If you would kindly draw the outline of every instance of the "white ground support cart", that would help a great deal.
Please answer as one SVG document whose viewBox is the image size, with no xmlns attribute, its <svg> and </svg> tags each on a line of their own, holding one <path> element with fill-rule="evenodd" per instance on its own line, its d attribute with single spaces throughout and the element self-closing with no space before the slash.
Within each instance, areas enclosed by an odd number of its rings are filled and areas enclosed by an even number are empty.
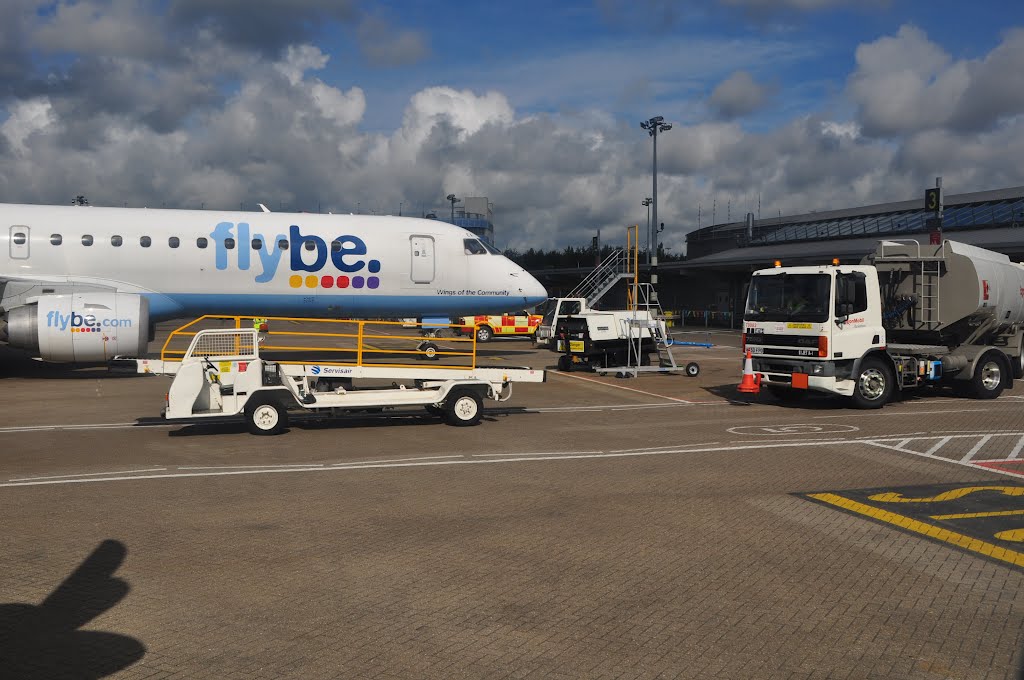
<svg viewBox="0 0 1024 680">
<path fill-rule="evenodd" d="M 510 397 L 512 382 L 545 382 L 545 371 L 526 368 L 476 367 L 475 339 L 467 338 L 471 350 L 424 348 L 421 336 L 401 330 L 401 322 L 376 322 L 270 318 L 267 333 L 250 328 L 221 328 L 187 331 L 192 323 L 173 332 L 158 360 L 134 359 L 138 372 L 173 376 L 164 413 L 166 420 L 244 417 L 251 433 L 265 435 L 278 434 L 287 426 L 289 412 L 325 412 L 329 415 L 349 411 L 375 411 L 398 407 L 421 407 L 457 426 L 476 425 L 482 418 L 484 398 L 505 401 Z M 274 331 L 280 321 L 289 324 L 352 324 L 351 334 L 292 329 Z M 192 337 L 187 349 L 181 352 L 167 349 L 175 335 Z M 280 336 L 302 337 L 306 346 L 281 344 Z M 292 358 L 296 353 L 328 355 L 327 361 Z M 355 361 L 347 361 L 336 353 L 353 353 Z M 277 352 L 282 358 L 270 359 Z"/>
</svg>

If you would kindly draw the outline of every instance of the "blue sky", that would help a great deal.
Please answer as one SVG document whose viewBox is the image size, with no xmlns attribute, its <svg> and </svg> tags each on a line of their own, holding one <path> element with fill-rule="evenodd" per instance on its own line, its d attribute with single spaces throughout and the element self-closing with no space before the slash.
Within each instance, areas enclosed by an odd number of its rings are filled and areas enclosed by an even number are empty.
<svg viewBox="0 0 1024 680">
<path fill-rule="evenodd" d="M 942 3 L 890 0 L 608 0 L 510 3 L 323 0 L 178 0 L 10 0 L 0 5 L 0 201 L 60 203 L 84 193 L 96 204 L 228 208 L 260 202 L 289 209 L 416 213 L 443 207 L 445 195 L 486 196 L 493 202 L 499 246 L 548 248 L 584 244 L 596 230 L 616 232 L 646 218 L 640 201 L 651 192 L 650 141 L 638 122 L 659 114 L 676 127 L 659 140 L 659 216 L 666 221 L 665 244 L 681 250 L 687 231 L 706 224 L 711 205 L 726 206 L 732 220 L 761 203 L 765 214 L 789 214 L 913 198 L 942 174 L 948 194 L 1024 185 L 1024 7 L 1018 2 Z"/>
</svg>

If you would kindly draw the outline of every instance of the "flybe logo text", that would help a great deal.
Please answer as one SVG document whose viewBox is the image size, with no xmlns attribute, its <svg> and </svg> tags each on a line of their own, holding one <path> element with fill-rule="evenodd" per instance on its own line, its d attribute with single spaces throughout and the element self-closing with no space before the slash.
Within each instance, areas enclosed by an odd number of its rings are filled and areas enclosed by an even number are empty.
<svg viewBox="0 0 1024 680">
<path fill-rule="evenodd" d="M 339 273 L 350 274 L 366 270 L 371 273 L 378 273 L 381 268 L 380 260 L 363 258 L 367 253 L 367 246 L 363 240 L 353 235 L 338 235 L 330 245 L 317 235 L 303 235 L 298 225 L 290 225 L 288 235 L 277 234 L 269 238 L 260 233 L 251 233 L 249 223 L 220 222 L 210 234 L 214 244 L 216 269 L 227 270 L 233 249 L 237 256 L 235 264 L 239 270 L 246 271 L 258 265 L 261 269 L 254 279 L 258 284 L 273 281 L 284 257 L 289 272 L 321 272 L 330 262 Z M 252 239 L 260 241 L 258 249 L 250 247 Z M 281 241 L 287 241 L 288 245 L 284 250 L 280 246 Z M 338 280 L 347 279 L 341 275 Z"/>
<path fill-rule="evenodd" d="M 132 319 L 99 319 L 91 314 L 81 315 L 74 312 L 64 314 L 58 311 L 49 311 L 46 316 L 48 328 L 55 328 L 63 332 L 70 328 L 72 332 L 100 332 L 100 327 L 113 328 L 132 327 Z"/>
</svg>

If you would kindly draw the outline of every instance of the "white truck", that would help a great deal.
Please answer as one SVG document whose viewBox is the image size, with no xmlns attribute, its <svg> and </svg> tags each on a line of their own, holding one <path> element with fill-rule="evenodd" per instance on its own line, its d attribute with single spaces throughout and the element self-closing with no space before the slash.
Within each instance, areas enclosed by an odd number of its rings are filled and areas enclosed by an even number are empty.
<svg viewBox="0 0 1024 680">
<path fill-rule="evenodd" d="M 859 265 L 780 267 L 753 272 L 744 315 L 743 353 L 750 350 L 756 381 L 781 400 L 798 400 L 810 390 L 849 397 L 858 408 L 880 408 L 898 392 L 931 385 L 949 385 L 958 393 L 982 399 L 994 398 L 1024 375 L 1024 265 L 1011 262 L 1005 255 L 950 240 L 938 245 L 924 245 L 914 240 L 885 240 Z"/>
<path fill-rule="evenodd" d="M 543 370 L 510 367 L 444 366 L 423 367 L 397 364 L 372 364 L 362 361 L 342 362 L 335 356 L 322 361 L 273 361 L 262 358 L 259 332 L 253 328 L 206 329 L 188 335 L 194 336 L 179 360 L 124 359 L 138 372 L 173 376 L 164 413 L 167 420 L 231 419 L 243 415 L 252 434 L 275 435 L 287 427 L 289 412 L 335 414 L 346 411 L 377 411 L 399 407 L 420 407 L 456 426 L 476 425 L 482 417 L 485 397 L 504 402 L 510 397 L 512 382 L 545 382 Z M 365 334 L 360 321 L 359 338 Z M 360 348 L 360 355 L 371 350 Z M 327 334 L 303 333 L 307 336 Z"/>
<path fill-rule="evenodd" d="M 586 299 L 581 297 L 567 297 L 563 298 L 550 298 L 537 309 L 543 315 L 539 325 L 534 335 L 534 344 L 539 347 L 550 347 L 555 336 L 555 328 L 558 321 L 572 315 L 578 315 L 592 311 L 588 307 Z"/>
</svg>

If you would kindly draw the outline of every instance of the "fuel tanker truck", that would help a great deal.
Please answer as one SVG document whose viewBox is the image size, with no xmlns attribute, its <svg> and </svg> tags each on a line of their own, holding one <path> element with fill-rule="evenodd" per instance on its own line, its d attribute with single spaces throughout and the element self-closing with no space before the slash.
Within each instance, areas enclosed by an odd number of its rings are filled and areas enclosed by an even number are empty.
<svg viewBox="0 0 1024 680">
<path fill-rule="evenodd" d="M 934 246 L 903 239 L 880 241 L 875 252 L 856 265 L 794 266 L 754 271 L 749 289 L 744 318 L 743 348 L 751 359 L 752 376 L 746 375 L 740 390 L 750 392 L 764 388 L 782 401 L 797 401 L 811 390 L 848 397 L 858 408 L 880 408 L 899 392 L 942 384 L 965 396 L 992 400 L 1024 374 L 1024 265 L 1012 262 L 1005 255 L 950 240 Z"/>
</svg>

